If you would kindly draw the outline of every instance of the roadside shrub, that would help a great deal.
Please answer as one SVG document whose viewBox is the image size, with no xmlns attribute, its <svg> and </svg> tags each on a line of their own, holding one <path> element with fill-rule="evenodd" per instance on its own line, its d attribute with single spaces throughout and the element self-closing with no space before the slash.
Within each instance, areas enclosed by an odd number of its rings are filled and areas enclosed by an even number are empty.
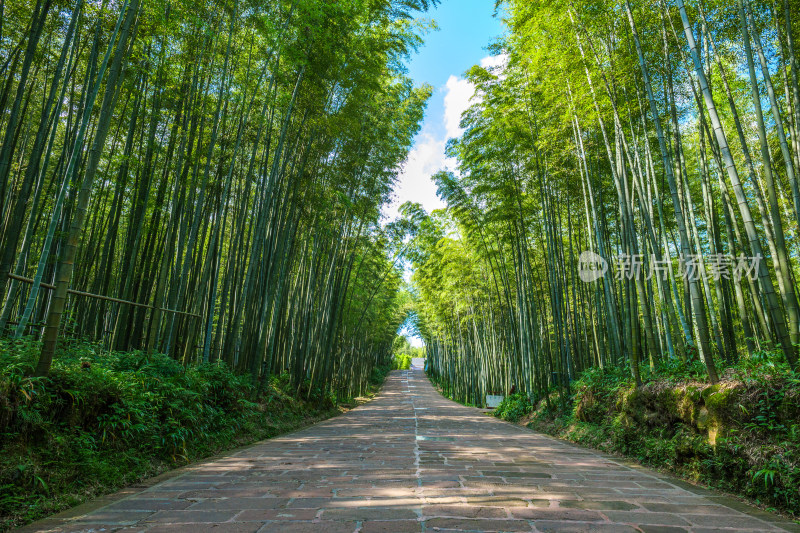
<svg viewBox="0 0 800 533">
<path fill-rule="evenodd" d="M 410 368 L 412 359 L 411 355 L 403 353 L 395 354 L 392 359 L 392 370 L 407 370 Z"/>
<path fill-rule="evenodd" d="M 530 413 L 533 407 L 527 395 L 519 393 L 506 396 L 493 413 L 495 417 L 511 422 L 516 422 L 529 413 Z"/>
<path fill-rule="evenodd" d="M 668 469 L 686 478 L 748 497 L 756 502 L 797 516 L 800 509 L 800 379 L 791 372 L 780 354 L 762 352 L 731 366 L 720 364 L 722 380 L 716 386 L 705 383 L 702 365 L 672 360 L 659 363 L 654 371 L 643 372 L 643 386 L 636 388 L 627 368 L 593 369 L 587 371 L 573 384 L 571 402 L 565 407 L 543 400 L 528 408 L 518 394 L 508 397 L 494 414 L 508 421 L 518 421 L 527 411 L 531 413 L 529 427 L 575 442 L 633 457 L 647 465 Z"/>
<path fill-rule="evenodd" d="M 187 368 L 165 355 L 140 352 L 110 353 L 93 344 L 72 340 L 61 345 L 49 376 L 44 378 L 30 376 L 41 344 L 29 339 L 16 340 L 0 339 L 0 530 L 22 524 L 170 468 L 234 447 L 279 434 L 338 412 L 330 401 L 312 396 L 307 400 L 296 399 L 284 376 L 274 376 L 260 389 L 249 376 L 235 374 L 223 363 L 211 363 Z M 382 383 L 385 372 L 373 377 Z"/>
</svg>

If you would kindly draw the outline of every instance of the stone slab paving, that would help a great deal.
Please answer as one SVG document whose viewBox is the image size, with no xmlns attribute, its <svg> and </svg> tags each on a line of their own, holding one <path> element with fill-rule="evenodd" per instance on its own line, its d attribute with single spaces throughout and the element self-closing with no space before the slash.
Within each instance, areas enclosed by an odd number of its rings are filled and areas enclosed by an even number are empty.
<svg viewBox="0 0 800 533">
<path fill-rule="evenodd" d="M 442 397 L 432 388 L 416 360 L 412 370 L 393 372 L 378 398 L 344 415 L 291 434 L 269 440 L 185 470 L 145 489 L 131 489 L 115 500 L 106 500 L 95 510 L 74 512 L 28 526 L 25 531 L 79 532 L 106 531 L 270 533 L 404 533 L 437 531 L 647 533 L 800 531 L 797 526 L 780 518 L 656 473 L 486 416 L 481 410 L 463 407 Z"/>
</svg>

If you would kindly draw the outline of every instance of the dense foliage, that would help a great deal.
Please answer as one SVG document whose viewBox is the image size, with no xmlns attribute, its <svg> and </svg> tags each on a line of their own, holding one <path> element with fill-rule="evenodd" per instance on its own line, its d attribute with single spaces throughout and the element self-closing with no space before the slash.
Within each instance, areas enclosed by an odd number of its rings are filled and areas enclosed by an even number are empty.
<svg viewBox="0 0 800 533">
<path fill-rule="evenodd" d="M 274 376 L 261 384 L 233 373 L 222 361 L 187 368 L 167 356 L 140 352 L 107 352 L 96 344 L 74 343 L 64 344 L 48 377 L 30 377 L 40 345 L 26 340 L 10 342 L 2 340 L 0 356 L 0 490 L 0 529 L 20 524 L 179 465 L 208 456 L 219 451 L 282 433 L 338 413 L 337 406 L 321 387 L 313 387 L 309 380 L 302 385 L 310 400 L 297 399 L 288 375 Z M 370 381 L 373 387 L 381 383 L 388 368 L 375 369 Z"/>
<path fill-rule="evenodd" d="M 492 46 L 500 66 L 471 68 L 466 77 L 475 85 L 475 101 L 462 117 L 463 136 L 450 142 L 448 153 L 458 161 L 457 171 L 434 176 L 447 209 L 428 214 L 416 206 L 406 206 L 406 220 L 415 227 L 409 257 L 414 266 L 420 328 L 428 346 L 428 365 L 432 379 L 461 401 L 482 405 L 487 393 L 501 391 L 537 396 L 557 385 L 565 393 L 584 369 L 626 367 L 637 384 L 645 371 L 666 364 L 702 362 L 708 382 L 718 382 L 721 368 L 766 350 L 787 361 L 787 372 L 797 368 L 800 322 L 796 282 L 800 249 L 800 143 L 800 94 L 793 36 L 797 31 L 799 4 L 789 0 L 779 2 L 702 0 L 666 2 L 646 0 L 556 2 L 510 0 L 505 3 L 508 36 Z"/>
<path fill-rule="evenodd" d="M 399 334 L 393 343 L 393 355 L 392 360 L 394 369 L 403 370 L 410 369 L 412 358 L 420 358 L 424 357 L 425 347 L 413 347 L 408 338 Z"/>
<path fill-rule="evenodd" d="M 392 370 L 407 370 L 410 368 L 412 359 L 411 355 L 404 353 L 400 353 L 394 355 L 392 359 Z"/>
<path fill-rule="evenodd" d="M 107 350 L 162 352 L 187 366 L 223 361 L 237 372 L 257 377 L 287 373 L 296 390 L 306 381 L 346 398 L 363 392 L 374 365 L 388 363 L 395 332 L 403 317 L 397 295 L 401 279 L 395 261 L 403 230 L 380 225 L 380 207 L 387 201 L 420 122 L 431 87 L 413 87 L 403 63 L 427 29 L 414 17 L 438 0 L 295 0 L 274 2 L 182 0 L 143 2 L 139 0 L 13 0 L 0 3 L 0 301 L 0 334 L 18 338 L 30 334 L 43 340 L 35 374 L 48 375 L 59 336 L 96 340 Z"/>
<path fill-rule="evenodd" d="M 789 377 L 786 367 L 766 354 L 757 354 L 755 360 L 748 360 L 726 370 L 717 386 L 702 382 L 705 370 L 700 364 L 689 368 L 668 365 L 642 375 L 643 385 L 638 388 L 628 371 L 588 369 L 574 385 L 574 395 L 563 404 L 555 390 L 550 397 L 532 398 L 518 394 L 509 396 L 495 411 L 495 416 L 596 448 L 633 457 L 645 464 L 669 470 L 689 479 L 749 497 L 759 503 L 797 516 L 800 508 L 800 379 Z"/>
<path fill-rule="evenodd" d="M 797 383 L 800 312 L 797 287 L 800 247 L 800 69 L 794 52 L 800 6 L 796 1 L 641 0 L 560 2 L 505 0 L 507 36 L 491 46 L 494 67 L 475 66 L 465 74 L 476 90 L 472 105 L 462 116 L 463 135 L 447 147 L 458 168 L 434 176 L 446 208 L 429 214 L 416 205 L 405 205 L 404 218 L 413 229 L 407 258 L 412 262 L 418 329 L 427 343 L 427 373 L 446 395 L 465 403 L 483 407 L 487 393 L 507 396 L 495 413 L 510 422 L 528 419 L 560 436 L 630 455 L 795 513 L 800 506 Z"/>
<path fill-rule="evenodd" d="M 383 226 L 379 218 L 417 131 L 432 87 L 413 87 L 402 65 L 427 29 L 417 16 L 438 0 L 168 0 L 13 0 L 0 2 L 0 331 L 0 401 L 3 444 L 14 452 L 0 473 L 4 510 L 20 514 L 23 490 L 43 500 L 81 483 L 76 471 L 104 486 L 147 473 L 152 461 L 188 460 L 245 435 L 269 434 L 264 412 L 274 397 L 291 413 L 296 397 L 330 402 L 361 395 L 381 368 L 406 368 L 413 353 L 395 333 L 407 319 L 425 340 L 429 375 L 451 398 L 481 406 L 488 392 L 508 395 L 498 413 L 511 421 L 525 417 L 529 407 L 567 416 L 569 427 L 587 427 L 593 443 L 720 482 L 776 506 L 796 509 L 798 476 L 796 406 L 800 310 L 797 285 L 800 244 L 800 69 L 795 53 L 799 0 L 575 0 L 504 0 L 508 36 L 490 47 L 502 60 L 466 73 L 477 94 L 461 121 L 465 134 L 447 146 L 458 170 L 434 176 L 447 209 L 430 213 L 406 203 L 401 220 Z M 406 292 L 399 267 L 402 257 L 411 262 L 413 287 Z"/>
</svg>

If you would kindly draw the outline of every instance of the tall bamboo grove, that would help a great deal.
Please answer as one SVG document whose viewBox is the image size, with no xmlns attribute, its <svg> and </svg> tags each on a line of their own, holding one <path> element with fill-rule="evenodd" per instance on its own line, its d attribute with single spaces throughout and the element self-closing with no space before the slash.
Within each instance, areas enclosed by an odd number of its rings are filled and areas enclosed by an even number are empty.
<svg viewBox="0 0 800 533">
<path fill-rule="evenodd" d="M 415 18 L 437 0 L 280 0 L 263 2 L 183 0 L 9 0 L 0 6 L 0 332 L 13 337 L 33 336 L 43 340 L 37 373 L 46 375 L 64 337 L 92 338 L 108 349 L 162 351 L 187 364 L 221 361 L 256 377 L 288 371 L 296 384 L 351 396 L 361 392 L 375 364 L 385 362 L 402 316 L 397 290 L 401 280 L 393 257 L 400 237 L 380 224 L 380 213 L 420 124 L 430 87 L 415 88 L 405 74 L 403 61 L 420 43 L 425 27 Z"/>
<path fill-rule="evenodd" d="M 406 206 L 405 218 L 417 225 L 408 259 L 413 263 L 420 329 L 427 342 L 431 377 L 459 400 L 482 404 L 485 393 L 518 391 L 542 398 L 555 387 L 564 390 L 585 368 L 627 367 L 638 384 L 644 370 L 661 364 L 703 362 L 710 383 L 720 379 L 720 368 L 747 357 L 776 354 L 797 370 L 800 327 L 797 280 L 800 248 L 800 108 L 799 67 L 795 47 L 800 6 L 796 1 L 714 0 L 640 0 L 555 2 L 511 0 L 504 2 L 508 34 L 491 48 L 502 66 L 471 69 L 466 76 L 476 89 L 474 104 L 462 117 L 463 136 L 450 142 L 448 154 L 458 160 L 458 172 L 438 174 L 435 179 L 448 208 L 429 214 L 414 205 Z M 586 280 L 581 276 L 583 252 L 593 253 L 606 275 Z"/>
</svg>

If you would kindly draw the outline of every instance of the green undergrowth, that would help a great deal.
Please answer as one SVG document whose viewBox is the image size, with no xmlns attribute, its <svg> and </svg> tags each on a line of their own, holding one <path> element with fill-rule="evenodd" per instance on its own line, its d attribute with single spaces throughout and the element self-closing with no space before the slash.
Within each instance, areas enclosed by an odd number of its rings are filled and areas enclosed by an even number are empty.
<svg viewBox="0 0 800 533">
<path fill-rule="evenodd" d="M 574 442 L 632 458 L 646 465 L 671 472 L 689 480 L 742 496 L 766 508 L 800 518 L 800 379 L 766 353 L 724 370 L 722 380 L 714 386 L 702 381 L 702 366 L 671 363 L 646 374 L 643 385 L 637 389 L 627 369 L 589 370 L 573 383 L 569 396 L 554 391 L 546 398 L 529 398 L 522 394 L 509 395 L 495 411 L 495 416 Z"/>
<path fill-rule="evenodd" d="M 36 342 L 0 340 L 0 531 L 29 522 L 168 470 L 224 451 L 296 429 L 339 413 L 343 404 L 321 395 L 297 398 L 287 376 L 277 376 L 258 386 L 247 376 L 236 375 L 222 363 L 187 368 L 164 355 L 138 352 L 107 353 L 88 343 L 71 342 L 62 347 L 48 378 L 30 377 L 31 367 L 40 346 Z M 373 391 L 378 388 L 390 370 L 389 366 L 375 370 L 371 379 Z"/>
<path fill-rule="evenodd" d="M 392 359 L 392 368 L 395 370 L 407 370 L 411 367 L 412 356 L 408 354 L 401 353 L 399 354 L 395 354 Z"/>
</svg>

